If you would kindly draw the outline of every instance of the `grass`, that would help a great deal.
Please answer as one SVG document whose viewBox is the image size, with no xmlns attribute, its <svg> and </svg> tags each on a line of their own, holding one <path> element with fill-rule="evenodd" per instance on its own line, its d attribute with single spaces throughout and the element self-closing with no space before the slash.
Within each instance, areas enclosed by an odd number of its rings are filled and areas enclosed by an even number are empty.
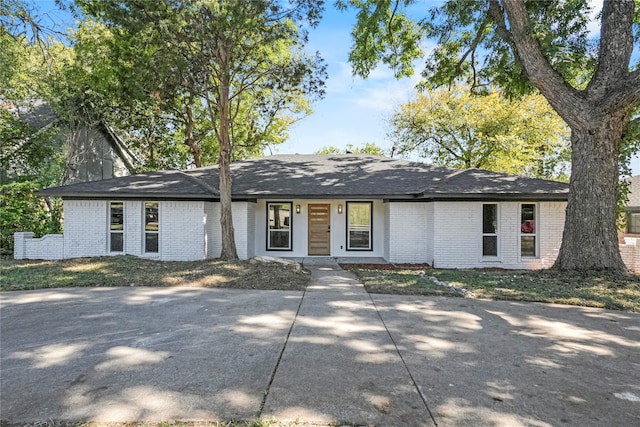
<svg viewBox="0 0 640 427">
<path fill-rule="evenodd" d="M 0 257 L 0 291 L 72 287 L 151 286 L 185 286 L 288 290 L 305 290 L 311 276 L 304 270 L 296 271 L 278 264 L 254 264 L 244 261 L 230 263 L 218 260 L 187 262 L 156 261 L 129 256 L 117 256 L 50 261 L 14 260 L 8 257 Z M 444 270 L 430 269 L 412 270 L 403 268 L 382 270 L 374 266 L 344 265 L 357 273 L 370 293 L 445 296 L 459 297 L 463 290 L 477 298 L 519 301 L 532 301 L 596 307 L 640 313 L 640 276 L 587 275 L 550 271 L 510 271 Z M 432 277 L 451 286 L 444 286 L 435 282 Z"/>
<path fill-rule="evenodd" d="M 303 270 L 296 271 L 278 264 L 254 264 L 245 261 L 231 262 L 212 260 L 189 262 L 171 262 L 143 259 L 131 256 L 84 258 L 51 261 L 33 260 L 15 260 L 5 257 L 0 260 L 0 290 L 5 291 L 73 287 L 152 286 L 184 286 L 292 290 L 305 290 L 310 278 L 309 273 Z"/>
<path fill-rule="evenodd" d="M 449 296 L 461 296 L 461 293 L 449 287 L 436 284 L 432 277 L 468 292 L 472 293 L 474 297 L 497 300 L 530 301 L 595 307 L 636 312 L 640 312 L 640 277 L 634 275 L 626 277 L 622 277 L 604 274 L 583 274 L 543 270 L 539 271 L 516 271 L 440 270 L 436 269 L 418 270 L 377 270 L 373 268 L 361 268 L 355 267 L 351 269 L 360 277 L 368 291 L 374 293 Z"/>
</svg>

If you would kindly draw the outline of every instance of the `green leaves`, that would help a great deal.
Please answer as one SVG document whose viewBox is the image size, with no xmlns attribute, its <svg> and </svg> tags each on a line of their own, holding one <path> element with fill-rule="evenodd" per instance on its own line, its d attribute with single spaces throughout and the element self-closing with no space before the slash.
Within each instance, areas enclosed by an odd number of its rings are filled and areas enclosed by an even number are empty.
<svg viewBox="0 0 640 427">
<path fill-rule="evenodd" d="M 394 140 L 397 152 L 401 155 L 417 154 L 439 165 L 456 168 L 479 168 L 534 177 L 566 179 L 566 169 L 569 158 L 569 130 L 562 120 L 551 108 L 541 95 L 531 95 L 520 100 L 509 101 L 498 92 L 494 91 L 482 96 L 471 94 L 467 86 L 455 86 L 451 90 L 441 89 L 418 95 L 415 100 L 399 107 L 388 122 L 391 126 L 390 135 Z"/>
<path fill-rule="evenodd" d="M 404 8 L 413 2 L 409 0 L 399 1 L 350 0 L 338 2 L 339 8 L 353 7 L 358 9 L 357 23 L 352 32 L 353 44 L 349 57 L 352 64 L 354 74 L 366 78 L 370 72 L 374 68 L 381 62 L 388 65 L 393 70 L 396 77 L 411 76 L 414 72 L 412 62 L 423 54 L 421 43 L 424 32 L 422 25 L 417 24 L 407 17 Z"/>
<path fill-rule="evenodd" d="M 53 201 L 48 205 L 33 193 L 42 186 L 33 180 L 5 185 L 0 185 L 0 248 L 9 251 L 13 249 L 13 232 L 28 231 L 34 232 L 36 238 L 46 234 L 61 232 L 60 222 L 62 207 L 60 200 Z"/>
</svg>

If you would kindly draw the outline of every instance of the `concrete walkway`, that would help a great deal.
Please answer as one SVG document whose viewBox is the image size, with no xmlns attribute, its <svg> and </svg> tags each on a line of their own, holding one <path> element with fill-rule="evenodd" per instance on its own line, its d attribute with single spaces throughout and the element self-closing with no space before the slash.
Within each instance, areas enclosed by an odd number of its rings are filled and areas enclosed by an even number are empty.
<svg viewBox="0 0 640 427">
<path fill-rule="evenodd" d="M 319 423 L 331 420 L 367 425 L 421 426 L 434 425 L 425 402 L 422 398 L 393 341 L 380 318 L 373 302 L 361 283 L 350 273 L 344 271 L 337 264 L 307 265 L 312 273 L 311 283 L 306 292 L 267 397 L 262 415 L 291 420 L 299 419 Z"/>
<path fill-rule="evenodd" d="M 354 276 L 334 264 L 306 266 L 312 270 L 312 283 L 305 292 L 183 288 L 82 288 L 0 293 L 0 421 L 23 424 L 56 420 L 90 420 L 102 422 L 212 421 L 261 417 L 310 422 L 386 426 L 570 426 L 640 425 L 640 314 L 579 307 L 466 299 L 368 294 Z"/>
</svg>

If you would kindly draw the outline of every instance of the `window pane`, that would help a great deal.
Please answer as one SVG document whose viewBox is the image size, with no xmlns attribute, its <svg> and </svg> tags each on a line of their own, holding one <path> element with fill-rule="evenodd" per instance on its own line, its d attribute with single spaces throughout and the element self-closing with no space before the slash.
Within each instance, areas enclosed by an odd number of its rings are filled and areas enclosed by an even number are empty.
<svg viewBox="0 0 640 427">
<path fill-rule="evenodd" d="M 271 249 L 290 249 L 289 242 L 289 231 L 281 231 L 269 230 L 269 238 L 270 242 L 269 247 Z"/>
<path fill-rule="evenodd" d="M 488 234 L 495 234 L 497 231 L 497 204 L 483 204 L 483 233 Z"/>
<path fill-rule="evenodd" d="M 158 252 L 158 234 L 156 233 L 145 233 L 145 252 L 156 253 Z"/>
<path fill-rule="evenodd" d="M 640 214 L 631 214 L 630 217 L 629 226 L 628 231 L 629 233 L 640 234 Z"/>
<path fill-rule="evenodd" d="M 347 203 L 348 221 L 348 249 L 361 249 L 366 250 L 371 249 L 371 203 L 363 203 L 353 202 L 351 203 Z"/>
<path fill-rule="evenodd" d="M 535 236 L 521 236 L 521 256 L 526 257 L 535 257 L 536 255 L 535 240 Z"/>
<path fill-rule="evenodd" d="M 123 252 L 123 233 L 110 233 L 110 251 L 113 252 Z"/>
<path fill-rule="evenodd" d="M 289 229 L 290 225 L 291 205 L 290 203 L 285 203 L 281 204 L 269 204 L 269 230 L 278 230 Z"/>
<path fill-rule="evenodd" d="M 369 244 L 369 234 L 370 236 L 369 230 L 355 230 L 351 229 L 349 233 L 350 248 L 355 249 L 369 249 L 370 245 Z"/>
<path fill-rule="evenodd" d="M 348 203 L 349 221 L 349 227 L 358 226 L 364 226 L 368 227 L 370 223 L 370 211 L 371 205 L 367 203 Z"/>
<path fill-rule="evenodd" d="M 110 230 L 124 230 L 123 206 L 123 202 L 110 202 Z"/>
<path fill-rule="evenodd" d="M 523 204 L 521 207 L 521 233 L 530 234 L 535 234 L 535 204 Z"/>
<path fill-rule="evenodd" d="M 158 202 L 145 202 L 145 231 L 158 231 Z"/>
<path fill-rule="evenodd" d="M 497 240 L 497 236 L 483 236 L 483 256 L 496 256 L 498 255 Z"/>
</svg>

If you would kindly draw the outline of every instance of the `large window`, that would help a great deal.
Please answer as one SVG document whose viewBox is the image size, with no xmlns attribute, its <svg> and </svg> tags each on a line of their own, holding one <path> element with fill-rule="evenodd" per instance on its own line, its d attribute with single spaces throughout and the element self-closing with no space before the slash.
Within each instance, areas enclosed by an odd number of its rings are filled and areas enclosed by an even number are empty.
<svg viewBox="0 0 640 427">
<path fill-rule="evenodd" d="M 123 252 L 124 248 L 124 206 L 123 202 L 110 202 L 109 207 L 109 218 L 110 223 L 109 228 L 109 244 L 110 252 Z"/>
<path fill-rule="evenodd" d="M 628 217 L 628 228 L 627 232 L 631 234 L 640 234 L 640 213 L 630 213 Z"/>
<path fill-rule="evenodd" d="M 144 249 L 145 253 L 158 253 L 159 231 L 159 207 L 158 202 L 145 202 L 144 223 L 145 223 L 144 236 Z"/>
<path fill-rule="evenodd" d="M 521 257 L 533 257 L 537 256 L 536 245 L 536 237 L 537 233 L 536 220 L 536 204 L 522 204 L 521 207 L 520 243 Z"/>
<path fill-rule="evenodd" d="M 280 202 L 276 203 L 267 203 L 268 219 L 267 246 L 267 250 L 292 250 L 291 216 L 292 210 L 292 203 L 288 202 Z"/>
<path fill-rule="evenodd" d="M 498 257 L 498 204 L 483 204 L 482 240 L 482 252 L 483 256 L 489 256 Z"/>
<path fill-rule="evenodd" d="M 347 202 L 347 216 L 348 220 L 347 229 L 347 250 L 372 250 L 372 202 Z"/>
</svg>

